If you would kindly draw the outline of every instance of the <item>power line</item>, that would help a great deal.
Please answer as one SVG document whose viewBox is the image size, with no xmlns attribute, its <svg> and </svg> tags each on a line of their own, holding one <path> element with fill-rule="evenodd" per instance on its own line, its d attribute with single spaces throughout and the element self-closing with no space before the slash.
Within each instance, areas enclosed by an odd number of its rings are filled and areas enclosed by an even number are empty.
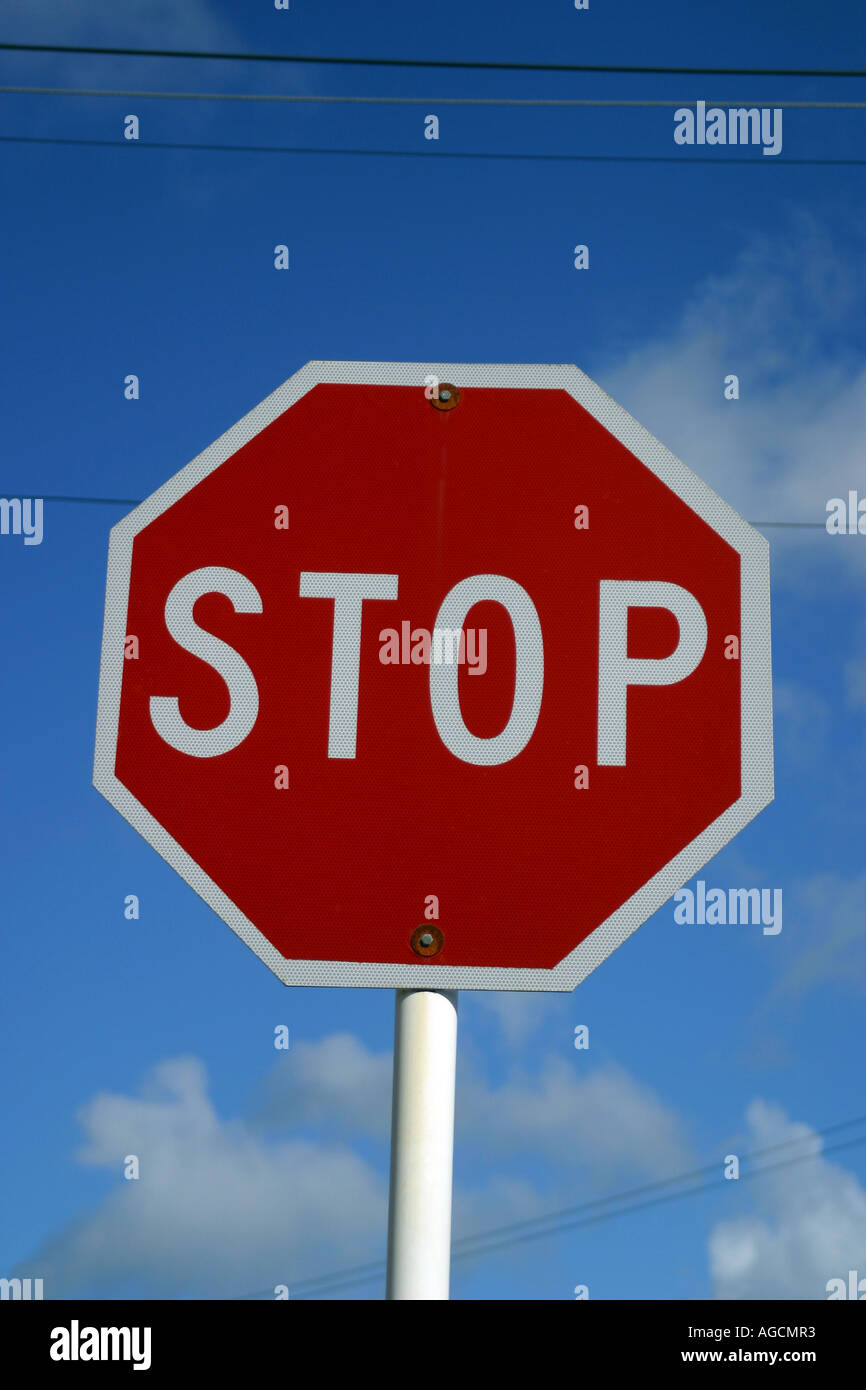
<svg viewBox="0 0 866 1390">
<path fill-rule="evenodd" d="M 540 1222 L 557 1220 L 574 1215 L 581 1214 L 595 1207 L 609 1205 L 613 1202 L 631 1200 L 684 1182 L 693 1181 L 718 1174 L 718 1160 L 693 1170 L 656 1181 L 606 1197 L 551 1213 L 544 1217 L 535 1217 L 477 1234 L 473 1237 L 465 1237 L 454 1243 L 456 1248 L 512 1233 L 519 1230 L 537 1226 Z M 743 1155 L 744 1161 L 750 1161 L 800 1145 L 816 1137 L 824 1138 L 859 1125 L 866 1124 L 866 1114 L 830 1126 L 805 1136 L 798 1136 Z M 861 1141 L 866 1143 L 866 1135 Z"/>
<path fill-rule="evenodd" d="M 636 1212 L 667 1201 L 712 1190 L 718 1181 L 718 1160 L 701 1168 L 598 1199 L 459 1239 L 452 1244 L 452 1258 L 455 1262 L 494 1252 L 505 1247 Z M 305 1281 L 292 1286 L 292 1297 L 334 1292 L 382 1276 L 385 1261 L 379 1260 Z M 742 1156 L 745 1161 L 750 1161 L 866 1123 L 866 1114 Z M 861 1136 L 818 1151 L 756 1168 L 740 1175 L 741 1179 L 754 1177 L 866 1143 L 866 1136 Z M 598 1208 L 618 1203 L 632 1202 L 613 1211 L 596 1212 Z M 681 1187 L 683 1183 L 693 1182 L 712 1175 L 713 1181 L 690 1187 Z M 271 1290 L 263 1290 L 244 1298 L 272 1296 Z M 662 1190 L 671 1187 L 682 1189 L 668 1192 Z M 647 1195 L 649 1200 L 633 1201 Z"/>
<path fill-rule="evenodd" d="M 0 143 L 115 148 L 127 148 L 244 153 L 419 158 L 435 161 L 453 159 L 480 159 L 504 161 L 588 162 L 663 164 L 714 164 L 718 167 L 736 165 L 760 165 L 767 168 L 767 157 L 741 158 L 688 155 L 651 156 L 633 155 L 527 153 L 468 151 L 381 150 L 323 147 L 298 147 L 176 142 L 108 140 L 67 137 L 46 137 L 1 135 Z M 787 158 L 780 160 L 777 156 L 769 161 L 772 165 L 838 167 L 863 166 L 866 158 Z"/>
<path fill-rule="evenodd" d="M 142 499 L 90 497 L 67 495 L 56 495 L 38 494 L 44 502 L 83 503 L 138 506 Z M 37 496 L 31 491 L 20 491 L 6 492 L 2 496 L 8 497 Z"/>
<path fill-rule="evenodd" d="M 72 495 L 58 495 L 38 494 L 43 501 L 71 503 L 139 506 L 144 499 L 112 498 Z M 749 523 L 753 527 L 778 528 L 814 529 L 826 530 L 826 522 L 755 521 Z M 38 495 L 30 490 L 7 490 L 2 495 L 8 497 Z"/>
<path fill-rule="evenodd" d="M 694 104 L 695 98 L 683 100 L 659 99 L 582 99 L 371 96 L 252 93 L 110 89 L 90 89 L 38 86 L 8 86 L 0 86 L 0 93 L 151 99 L 292 103 L 345 104 L 438 105 L 577 108 L 676 108 Z M 707 107 L 772 107 L 807 109 L 866 109 L 866 101 L 796 101 L 767 98 L 755 100 L 742 98 L 722 100 L 706 98 Z"/>
<path fill-rule="evenodd" d="M 587 1225 L 639 1211 L 666 1201 L 679 1199 L 684 1196 L 695 1195 L 712 1190 L 717 1182 L 717 1177 L 714 1181 L 694 1187 L 659 1195 L 615 1210 L 585 1219 L 577 1217 L 553 1224 L 546 1229 L 529 1231 L 521 1235 L 507 1238 L 470 1250 L 457 1252 L 456 1259 L 470 1258 L 474 1255 L 488 1254 L 525 1240 L 532 1240 L 579 1226 Z M 781 1170 L 827 1154 L 843 1151 L 866 1143 L 866 1136 L 860 1136 L 828 1147 L 817 1153 L 808 1154 L 765 1165 L 741 1174 L 738 1181 L 750 1179 L 766 1173 Z"/>
<path fill-rule="evenodd" d="M 71 503 L 139 506 L 144 499 L 114 498 L 73 495 L 58 495 L 38 494 L 43 501 Z M 770 521 L 760 520 L 747 523 L 755 527 L 806 529 L 826 529 L 826 522 Z M 6 497 L 37 495 L 30 490 L 7 490 L 2 495 Z"/>
<path fill-rule="evenodd" d="M 562 1233 L 566 1230 L 598 1224 L 622 1215 L 627 1215 L 688 1196 L 701 1194 L 714 1189 L 717 1183 L 711 1182 L 699 1186 L 662 1194 L 612 1211 L 585 1217 L 579 1217 L 538 1230 L 529 1231 L 484 1247 L 454 1252 L 453 1263 L 494 1253 L 508 1247 Z M 791 1167 L 817 1157 L 866 1144 L 866 1135 L 825 1149 L 821 1155 L 811 1154 L 783 1161 L 741 1174 L 738 1181 L 748 1180 L 767 1172 Z M 384 1265 L 375 1274 L 358 1275 L 307 1291 L 302 1285 L 296 1291 L 296 1297 L 316 1297 L 369 1281 L 375 1277 L 381 1277 Z"/>
<path fill-rule="evenodd" d="M 616 74 L 752 76 L 779 77 L 857 78 L 866 76 L 866 70 L 849 69 L 763 68 L 642 65 L 609 65 L 387 58 L 218 52 L 192 50 L 148 49 L 83 45 L 55 45 L 0 42 L 0 50 L 24 52 L 105 56 L 153 57 L 228 61 L 288 63 L 346 66 L 404 68 L 430 68 L 456 70 L 517 71 Z"/>
</svg>

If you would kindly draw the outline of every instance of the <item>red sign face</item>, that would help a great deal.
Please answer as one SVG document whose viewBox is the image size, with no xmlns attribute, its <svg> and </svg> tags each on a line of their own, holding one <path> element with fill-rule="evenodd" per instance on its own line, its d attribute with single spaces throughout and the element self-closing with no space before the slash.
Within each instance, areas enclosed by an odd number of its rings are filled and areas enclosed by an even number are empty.
<svg viewBox="0 0 866 1390">
<path fill-rule="evenodd" d="M 767 542 L 575 368 L 310 364 L 113 530 L 110 556 L 95 781 L 101 791 L 287 983 L 570 990 L 772 798 Z"/>
</svg>

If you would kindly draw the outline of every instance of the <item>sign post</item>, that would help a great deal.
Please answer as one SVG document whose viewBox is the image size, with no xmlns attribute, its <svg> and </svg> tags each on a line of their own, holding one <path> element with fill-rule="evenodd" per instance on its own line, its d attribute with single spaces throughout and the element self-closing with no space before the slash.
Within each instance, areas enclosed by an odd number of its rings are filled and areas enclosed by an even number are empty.
<svg viewBox="0 0 866 1390">
<path fill-rule="evenodd" d="M 447 1297 L 457 990 L 572 990 L 773 800 L 768 541 L 576 367 L 566 365 L 309 362 L 111 530 L 94 769 L 94 785 L 286 985 L 397 989 L 388 1295 L 395 1299 Z"/>
<path fill-rule="evenodd" d="M 388 1248 L 387 1299 L 392 1300 L 448 1300 L 449 1293 L 457 1019 L 457 991 L 400 990 L 396 991 Z"/>
</svg>

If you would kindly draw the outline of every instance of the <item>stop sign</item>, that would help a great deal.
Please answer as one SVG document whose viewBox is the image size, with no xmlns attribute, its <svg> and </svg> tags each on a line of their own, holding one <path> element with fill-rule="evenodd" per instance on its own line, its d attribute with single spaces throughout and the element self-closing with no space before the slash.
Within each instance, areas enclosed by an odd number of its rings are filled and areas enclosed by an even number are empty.
<svg viewBox="0 0 866 1390">
<path fill-rule="evenodd" d="M 310 363 L 113 528 L 110 547 L 94 779 L 96 787 L 287 984 L 571 990 L 773 798 L 767 541 L 583 374 L 571 366 L 357 363 Z"/>
</svg>

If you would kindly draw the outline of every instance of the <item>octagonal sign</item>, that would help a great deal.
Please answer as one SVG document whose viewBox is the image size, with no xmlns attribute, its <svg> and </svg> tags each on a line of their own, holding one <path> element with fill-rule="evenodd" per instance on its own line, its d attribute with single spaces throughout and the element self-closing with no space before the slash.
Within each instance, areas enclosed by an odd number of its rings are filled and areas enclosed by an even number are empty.
<svg viewBox="0 0 866 1390">
<path fill-rule="evenodd" d="M 773 798 L 767 541 L 583 374 L 572 366 L 357 363 L 309 363 L 112 529 L 110 546 L 94 779 L 97 788 L 286 984 L 571 990 Z"/>
</svg>

